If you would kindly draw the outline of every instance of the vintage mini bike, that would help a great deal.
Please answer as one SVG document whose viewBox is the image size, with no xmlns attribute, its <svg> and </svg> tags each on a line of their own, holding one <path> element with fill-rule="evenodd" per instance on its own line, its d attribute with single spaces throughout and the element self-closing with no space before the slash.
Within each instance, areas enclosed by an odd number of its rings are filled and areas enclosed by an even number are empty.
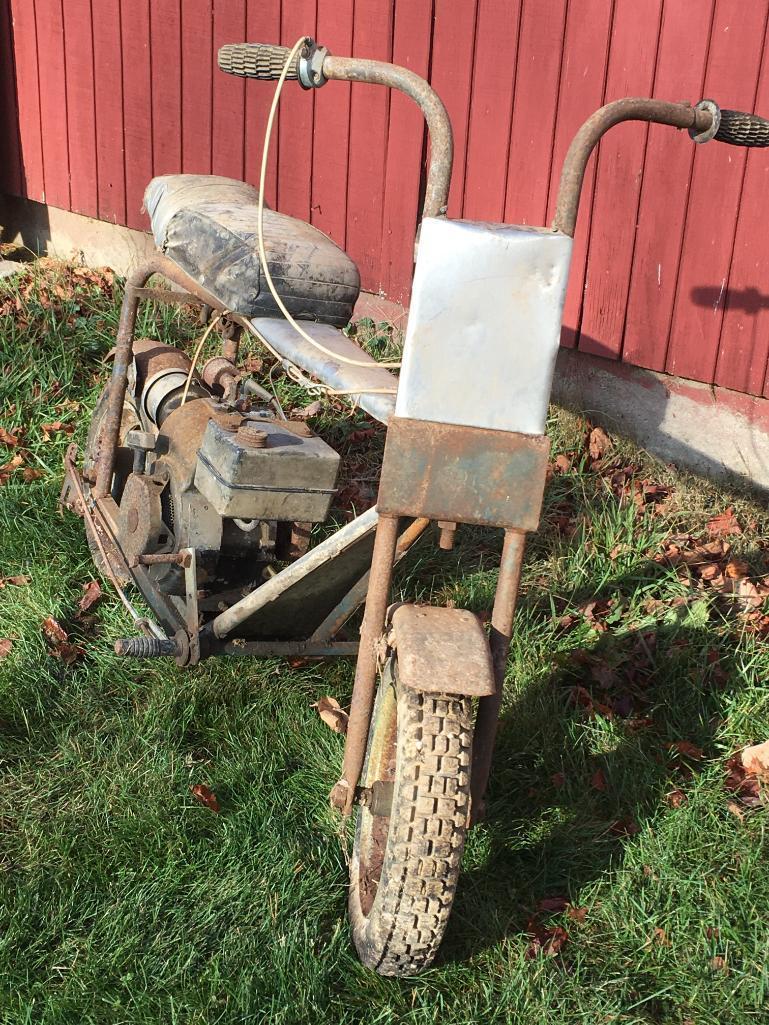
<svg viewBox="0 0 769 1025">
<path fill-rule="evenodd" d="M 655 122 L 686 130 L 699 144 L 712 139 L 749 147 L 769 145 L 769 122 L 703 101 L 695 106 L 631 97 L 597 110 L 579 130 L 565 159 L 552 229 L 450 220 L 445 216 L 452 163 L 452 130 L 443 104 L 426 82 L 406 69 L 373 60 L 336 57 L 306 38 L 292 49 L 260 44 L 228 45 L 218 52 L 222 71 L 255 79 L 296 80 L 307 90 L 335 81 L 370 83 L 400 90 L 420 105 L 430 132 L 430 154 L 410 309 L 399 378 L 343 333 L 359 293 L 359 273 L 352 260 L 316 228 L 261 206 L 256 188 L 213 176 L 173 175 L 151 180 L 145 196 L 158 252 L 127 280 L 110 381 L 97 405 L 81 465 L 73 446 L 67 454 L 63 502 L 82 515 L 96 562 L 114 584 L 142 635 L 117 642 L 117 654 L 138 657 L 171 656 L 183 667 L 212 656 L 358 656 L 341 777 L 330 794 L 333 807 L 358 818 L 350 864 L 349 906 L 354 943 L 364 963 L 384 975 L 409 975 L 431 964 L 441 941 L 454 898 L 466 832 L 483 813 L 526 533 L 537 529 L 549 455 L 544 432 L 580 191 L 588 158 L 604 132 L 621 121 Z M 377 505 L 312 547 L 309 528 L 327 518 L 340 456 L 305 424 L 286 418 L 272 394 L 236 367 L 241 332 L 251 332 L 296 380 L 345 395 L 388 428 Z M 456 524 L 479 524 L 505 531 L 497 587 L 488 631 L 469 611 L 389 602 L 393 567 L 432 521 L 438 521 L 442 547 L 450 547 Z M 221 353 L 198 368 L 181 349 L 133 336 L 140 301 L 198 304 L 202 323 L 222 330 Z M 337 639 L 341 627 L 365 601 L 359 644 Z M 129 582 L 139 588 L 156 620 L 140 617 L 124 590 Z M 146 287 L 159 274 L 176 288 Z"/>
</svg>

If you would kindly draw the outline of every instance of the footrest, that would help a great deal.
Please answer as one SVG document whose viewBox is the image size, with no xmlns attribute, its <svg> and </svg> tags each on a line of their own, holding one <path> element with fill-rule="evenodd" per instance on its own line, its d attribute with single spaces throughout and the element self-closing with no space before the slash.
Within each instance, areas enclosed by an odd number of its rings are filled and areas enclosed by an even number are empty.
<svg viewBox="0 0 769 1025">
<path fill-rule="evenodd" d="M 351 393 L 346 396 L 383 424 L 387 424 L 394 411 L 398 379 L 393 373 L 382 367 L 358 345 L 339 330 L 330 325 L 306 321 L 301 322 L 302 329 L 327 349 L 349 359 L 366 362 L 366 366 L 360 366 L 332 357 L 303 338 L 286 320 L 279 318 L 255 318 L 250 322 L 274 350 L 301 370 L 330 388 Z"/>
</svg>

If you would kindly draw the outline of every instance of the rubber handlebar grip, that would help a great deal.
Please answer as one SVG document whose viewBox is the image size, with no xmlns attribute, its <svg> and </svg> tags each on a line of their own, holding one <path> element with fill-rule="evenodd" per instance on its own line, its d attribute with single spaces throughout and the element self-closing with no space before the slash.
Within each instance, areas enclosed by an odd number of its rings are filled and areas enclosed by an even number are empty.
<svg viewBox="0 0 769 1025">
<path fill-rule="evenodd" d="M 220 69 L 226 73 L 241 77 L 265 80 L 276 80 L 280 77 L 290 52 L 289 48 L 277 45 L 258 43 L 225 44 L 218 50 L 218 64 Z M 286 79 L 298 79 L 299 53 L 293 68 L 289 68 Z"/>
<path fill-rule="evenodd" d="M 765 119 L 754 114 L 748 114 L 744 112 L 722 109 L 720 113 L 720 123 L 714 139 L 732 145 L 757 148 L 769 146 L 769 120 Z"/>
</svg>

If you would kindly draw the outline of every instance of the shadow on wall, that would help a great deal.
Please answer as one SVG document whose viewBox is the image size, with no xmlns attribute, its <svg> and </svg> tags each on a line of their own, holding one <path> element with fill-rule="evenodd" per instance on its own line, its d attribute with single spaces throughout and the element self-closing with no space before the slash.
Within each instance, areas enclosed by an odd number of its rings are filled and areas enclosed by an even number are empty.
<svg viewBox="0 0 769 1025">
<path fill-rule="evenodd" d="M 1 257 L 7 260 L 22 261 L 30 261 L 47 252 L 51 237 L 51 230 L 48 209 L 44 204 L 31 202 L 12 196 L 0 195 L 0 243 L 3 247 Z"/>
<path fill-rule="evenodd" d="M 691 294 L 692 301 L 697 305 L 714 309 L 723 302 L 724 296 L 728 297 L 728 308 L 736 309 L 749 314 L 756 314 L 763 309 L 769 308 L 769 294 L 762 293 L 755 287 L 736 289 L 713 285 L 714 286 L 700 286 L 692 288 Z"/>
</svg>

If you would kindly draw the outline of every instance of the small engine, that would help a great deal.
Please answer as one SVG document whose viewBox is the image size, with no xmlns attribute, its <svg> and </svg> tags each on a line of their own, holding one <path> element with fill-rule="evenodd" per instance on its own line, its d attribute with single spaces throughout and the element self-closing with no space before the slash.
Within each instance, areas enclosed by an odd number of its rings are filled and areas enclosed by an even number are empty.
<svg viewBox="0 0 769 1025">
<path fill-rule="evenodd" d="M 144 564 L 156 587 L 168 595 L 184 595 L 185 581 L 182 567 L 157 557 L 187 548 L 197 549 L 198 579 L 205 592 L 201 606 L 214 610 L 232 602 L 273 573 L 272 564 L 298 558 L 308 547 L 311 525 L 328 517 L 341 458 L 304 423 L 280 418 L 268 393 L 252 382 L 243 382 L 234 365 L 221 356 L 209 361 L 184 395 L 190 368 L 189 358 L 177 348 L 148 340 L 136 340 L 124 413 L 113 493 L 119 505 L 118 539 L 129 564 Z"/>
</svg>

